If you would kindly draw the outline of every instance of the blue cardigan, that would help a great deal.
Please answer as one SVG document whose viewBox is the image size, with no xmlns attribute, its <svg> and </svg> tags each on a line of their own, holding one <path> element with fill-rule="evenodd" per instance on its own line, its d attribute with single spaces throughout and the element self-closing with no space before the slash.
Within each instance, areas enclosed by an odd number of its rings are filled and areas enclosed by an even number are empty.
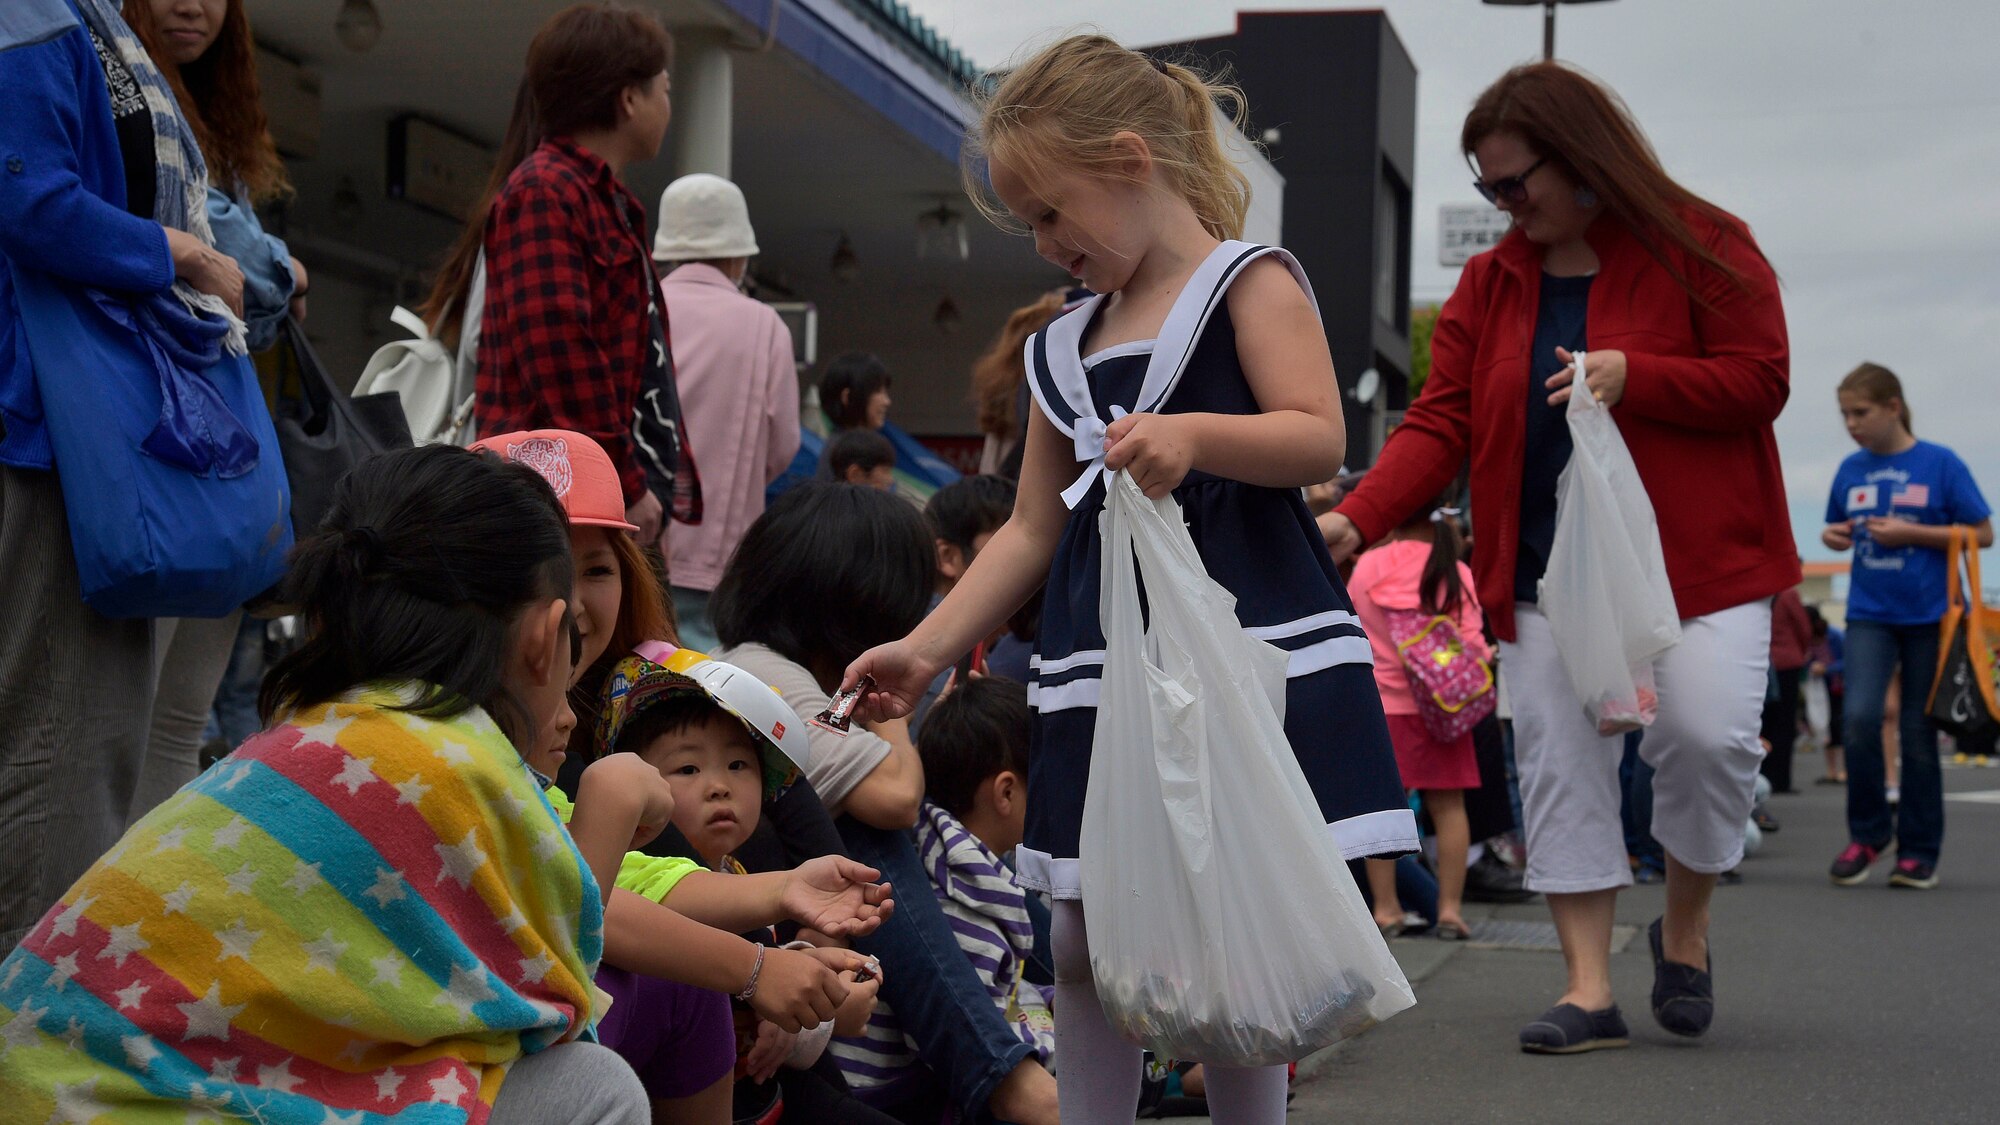
<svg viewBox="0 0 2000 1125">
<path fill-rule="evenodd" d="M 0 462 L 24 468 L 51 469 L 52 456 L 15 291 L 16 271 L 33 270 L 86 287 L 141 293 L 164 292 L 175 277 L 164 229 L 156 222 L 127 213 L 124 173 L 103 72 L 87 31 L 67 0 L 6 0 L 7 13 L 0 17 L 0 90 L 7 91 L 8 107 L 0 115 L 0 427 Z M 84 372 L 42 372 L 41 379 L 84 376 Z"/>
</svg>

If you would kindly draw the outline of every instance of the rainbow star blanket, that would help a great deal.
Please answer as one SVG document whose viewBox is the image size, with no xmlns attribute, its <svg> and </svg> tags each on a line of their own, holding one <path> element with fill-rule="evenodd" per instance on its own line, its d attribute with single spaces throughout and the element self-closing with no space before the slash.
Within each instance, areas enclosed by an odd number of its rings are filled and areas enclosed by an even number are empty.
<svg viewBox="0 0 2000 1125">
<path fill-rule="evenodd" d="M 135 825 L 0 964 L 0 1112 L 7 1120 L 153 1123 L 247 1119 L 272 1125 L 386 1122 L 452 1125 L 483 1122 L 514 1059 L 579 1035 L 599 1013 L 591 981 L 602 949 L 602 905 L 597 883 L 516 751 L 483 710 L 438 723 L 392 709 L 409 690 L 375 687 L 300 712 L 256 737 Z"/>
</svg>

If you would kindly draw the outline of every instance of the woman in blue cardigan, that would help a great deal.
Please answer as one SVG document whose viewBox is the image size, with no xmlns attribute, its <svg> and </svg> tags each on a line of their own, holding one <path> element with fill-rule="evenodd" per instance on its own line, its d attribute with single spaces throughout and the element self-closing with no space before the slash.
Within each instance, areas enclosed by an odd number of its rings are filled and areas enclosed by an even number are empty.
<svg viewBox="0 0 2000 1125">
<path fill-rule="evenodd" d="M 205 171 L 172 98 L 110 0 L 8 0 L 0 9 L 0 84 L 9 104 L 0 117 L 0 573 L 5 575 L 8 611 L 0 616 L 0 855 L 0 949 L 11 947 L 75 878 L 122 834 L 145 743 L 153 679 L 150 622 L 102 615 L 85 605 L 61 480 L 43 411 L 45 387 L 69 393 L 83 381 L 116 377 L 93 366 L 106 355 L 146 355 L 126 340 L 121 349 L 100 347 L 89 337 L 123 331 L 104 310 L 107 294 L 123 307 L 212 327 L 233 342 L 204 373 L 216 385 L 250 374 L 242 357 L 243 272 L 213 246 L 204 210 Z M 62 356 L 92 357 L 67 366 Z"/>
</svg>

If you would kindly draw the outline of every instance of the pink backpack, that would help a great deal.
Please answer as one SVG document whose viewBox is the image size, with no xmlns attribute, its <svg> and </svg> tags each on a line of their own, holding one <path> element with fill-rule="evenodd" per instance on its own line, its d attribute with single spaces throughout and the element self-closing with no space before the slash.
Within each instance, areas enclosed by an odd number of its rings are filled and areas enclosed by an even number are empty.
<svg viewBox="0 0 2000 1125">
<path fill-rule="evenodd" d="M 1495 710 L 1497 699 L 1492 669 L 1468 650 L 1453 619 L 1412 609 L 1384 609 L 1391 637 L 1401 658 L 1421 720 L 1434 738 L 1446 742 L 1457 740 Z"/>
</svg>

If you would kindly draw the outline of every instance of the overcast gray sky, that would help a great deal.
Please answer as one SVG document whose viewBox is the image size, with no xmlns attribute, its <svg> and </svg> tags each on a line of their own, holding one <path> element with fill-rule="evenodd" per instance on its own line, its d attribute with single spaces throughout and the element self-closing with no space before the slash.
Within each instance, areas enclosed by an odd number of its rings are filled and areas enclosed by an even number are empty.
<svg viewBox="0 0 2000 1125">
<path fill-rule="evenodd" d="M 1558 55 L 1591 70 L 1623 95 L 1677 180 L 1748 221 L 1782 278 L 1792 346 L 1793 396 L 1777 427 L 1797 536 L 1805 558 L 1835 557 L 1817 543 L 1827 492 L 1837 462 L 1854 448 L 1838 421 L 1833 386 L 1862 358 L 1886 364 L 1906 383 L 1919 436 L 1949 445 L 1968 461 L 1989 502 L 2000 504 L 2000 253 L 2000 86 L 1992 51 L 2000 39 L 2000 5 L 1987 0 L 1617 0 L 1562 8 L 1558 18 Z M 1540 9 L 1492 7 L 1475 0 L 1390 0 L 1368 5 L 1252 0 L 1251 9 L 1384 8 L 1420 71 L 1413 288 L 1419 301 L 1448 295 L 1458 271 L 1437 266 L 1436 210 L 1443 203 L 1477 202 L 1455 144 L 1463 114 L 1479 91 L 1510 65 L 1540 57 Z M 1229 32 L 1238 6 L 1221 0 L 905 0 L 980 65 L 994 66 L 1068 29 L 1092 26 L 1135 46 Z"/>
</svg>

